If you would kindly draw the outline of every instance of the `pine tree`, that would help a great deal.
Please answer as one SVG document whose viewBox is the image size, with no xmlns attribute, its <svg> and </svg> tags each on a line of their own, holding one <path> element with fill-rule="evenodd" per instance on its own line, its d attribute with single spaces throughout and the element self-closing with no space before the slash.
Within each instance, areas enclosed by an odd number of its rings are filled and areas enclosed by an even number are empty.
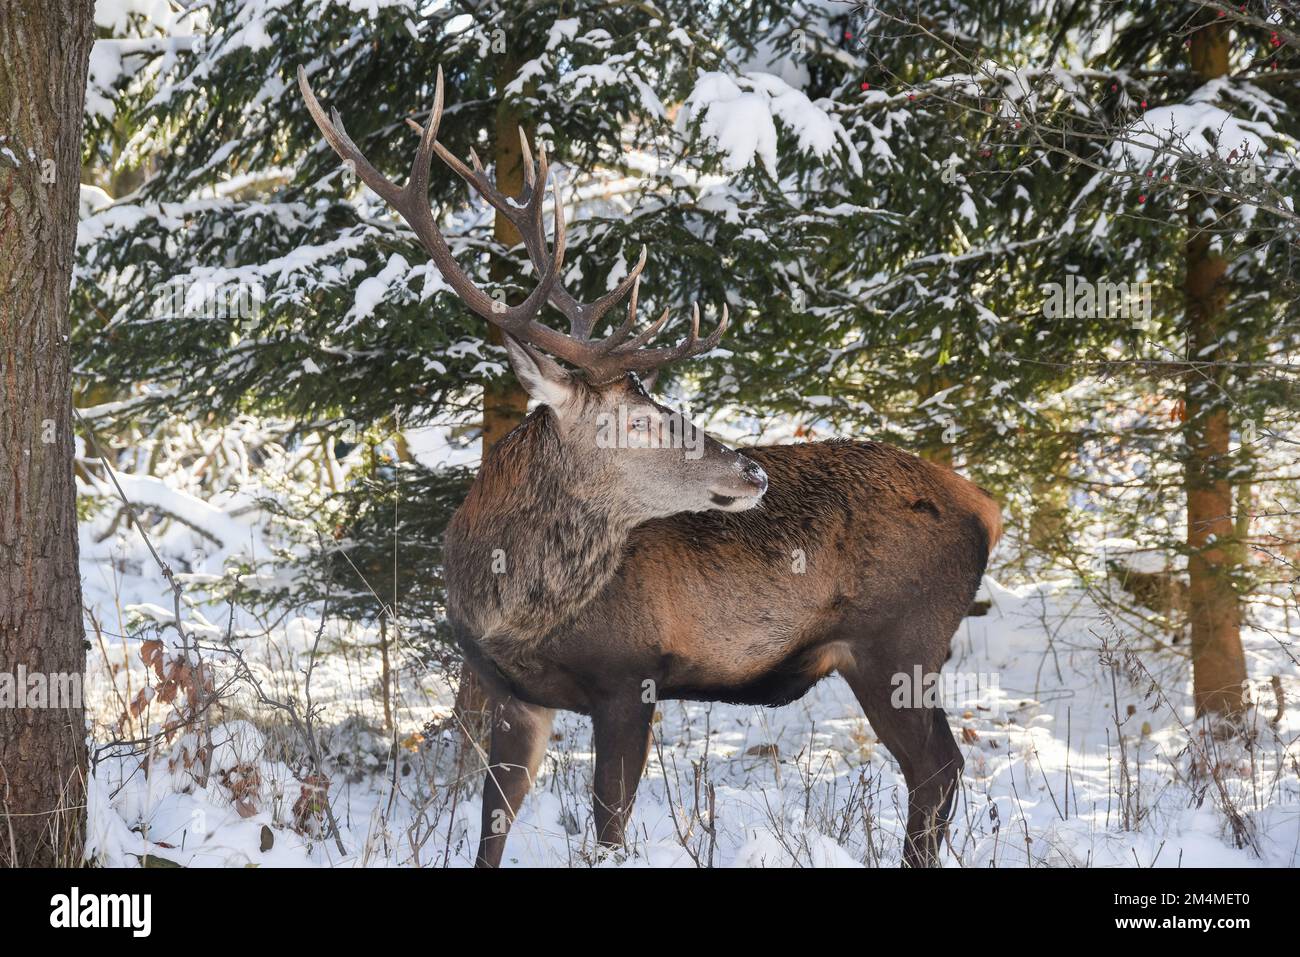
<svg viewBox="0 0 1300 957">
<path fill-rule="evenodd" d="M 524 406 L 483 323 L 462 308 L 406 229 L 325 148 L 295 90 L 293 72 L 302 63 L 322 101 L 337 109 L 364 153 L 389 176 L 404 178 L 416 143 L 404 120 L 426 116 L 438 66 L 445 74 L 449 101 L 439 140 L 457 156 L 475 149 L 505 186 L 518 177 L 519 131 L 557 160 L 572 206 L 565 282 L 576 295 L 594 299 L 625 274 L 644 243 L 649 251 L 642 311 L 671 307 L 685 317 L 694 298 L 717 307 L 730 287 L 714 237 L 699 226 L 702 186 L 676 170 L 688 145 L 667 114 L 689 94 L 697 72 L 750 49 L 746 25 L 766 4 L 753 4 L 737 19 L 698 2 L 610 8 L 602 3 L 479 3 L 380 9 L 373 17 L 328 4 L 314 17 L 245 0 L 199 4 L 182 23 L 134 20 L 120 49 L 121 72 L 95 78 L 97 108 L 91 112 L 92 175 L 113 203 L 84 222 L 75 300 L 83 400 L 104 411 L 99 426 L 128 446 L 132 431 L 183 418 L 218 424 L 251 413 L 281 422 L 279 440 L 291 448 L 313 432 L 329 435 L 321 455 L 353 457 L 358 481 L 303 503 L 293 523 L 313 557 L 273 556 L 299 565 L 298 580 L 269 587 L 244 574 L 229 593 L 240 602 L 299 604 L 328 595 L 336 612 L 367 620 L 401 611 L 405 629 L 440 638 L 439 545 L 442 527 L 473 471 L 423 468 L 406 449 L 405 431 L 450 422 L 457 440 L 490 442 L 513 425 Z M 461 262 L 495 295 L 518 300 L 534 282 L 521 247 L 450 170 L 436 164 L 430 199 Z"/>
<path fill-rule="evenodd" d="M 1297 345 L 1293 287 L 1296 112 L 1294 19 L 1288 12 L 1223 11 L 1234 30 L 1226 77 L 1208 84 L 1188 60 L 1210 3 L 1041 5 L 947 0 L 918 20 L 910 4 L 712 4 L 470 3 L 362 16 L 328 5 L 316 19 L 230 0 L 203 5 L 202 43 L 142 45 L 113 87 L 114 116 L 93 125 L 100 159 L 141 166 L 140 189 L 84 224 L 77 342 L 97 389 L 96 403 L 133 393 L 128 415 L 229 417 L 249 409 L 344 438 L 333 449 L 370 457 L 367 478 L 338 493 L 316 566 L 277 602 L 342 589 L 357 616 L 385 615 L 383 596 L 400 594 L 416 628 L 436 631 L 438 534 L 470 472 L 419 469 L 393 431 L 501 408 L 485 439 L 522 411 L 496 352 L 393 217 L 342 172 L 295 101 L 291 72 L 304 62 L 323 101 L 338 109 L 361 148 L 389 175 L 402 177 L 415 145 L 402 120 L 426 111 L 436 64 L 446 71 L 450 101 L 441 139 L 458 156 L 473 147 L 508 180 L 520 125 L 572 173 L 568 287 L 589 298 L 607 289 L 648 242 L 642 312 L 728 303 L 734 321 L 722 350 L 663 387 L 764 438 L 847 436 L 887 439 L 969 472 L 1007 501 L 1022 565 L 1062 564 L 1092 582 L 1100 562 L 1079 543 L 1118 533 L 1164 553 L 1214 565 L 1218 608 L 1267 583 L 1241 559 L 1251 525 L 1249 494 L 1276 495 L 1296 405 L 1294 381 L 1278 360 Z M 517 300 L 533 281 L 521 250 L 453 175 L 437 166 L 431 196 L 462 263 L 497 294 Z M 209 320 L 155 310 L 159 285 L 260 288 L 257 316 Z M 1184 283 L 1202 212 L 1215 215 L 1206 251 L 1223 264 L 1221 327 L 1198 322 Z M 1073 291 L 1109 283 L 1135 284 L 1137 299 L 1074 310 Z M 1214 543 L 1188 497 L 1199 475 L 1216 487 Z M 1178 614 L 1128 605 L 1131 622 L 1178 636 Z M 1173 140 L 1148 118 L 1217 121 Z M 421 545 L 393 579 L 392 540 Z M 1233 710 L 1232 700 L 1206 697 L 1199 669 L 1198 696 L 1206 710 Z M 1194 655 L 1204 664 L 1203 617 L 1193 612 Z M 763 429 L 771 421 L 793 421 L 788 434 Z M 1236 154 L 1224 135 L 1250 141 Z"/>
<path fill-rule="evenodd" d="M 1260 583 L 1241 562 L 1240 534 L 1250 523 L 1240 495 L 1278 468 L 1276 453 L 1243 436 L 1264 433 L 1282 443 L 1295 424 L 1295 380 L 1269 360 L 1294 350 L 1299 326 L 1292 308 L 1296 221 L 1286 198 L 1297 180 L 1294 15 L 1195 4 L 1073 5 L 1064 10 L 1020 3 L 951 2 L 918 16 L 908 4 L 871 3 L 836 18 L 811 5 L 764 26 L 761 38 L 784 69 L 844 123 L 864 170 L 830 169 L 793 149 L 783 151 L 775 176 L 747 168 L 735 180 L 750 191 L 746 236 L 760 229 L 782 237 L 781 248 L 759 251 L 735 236 L 725 238 L 784 273 L 790 295 L 753 305 L 771 331 L 747 330 L 744 353 L 707 384 L 715 400 L 730 400 L 753 414 L 795 413 L 815 432 L 871 433 L 968 469 L 1009 501 L 1020 546 L 1089 574 L 1097 558 L 1079 549 L 1078 526 L 1125 531 L 1145 546 L 1186 554 L 1192 581 L 1190 616 L 1198 709 L 1235 711 L 1244 674 L 1236 623 L 1240 596 Z M 1136 301 L 1090 306 L 1110 282 L 1146 288 Z M 1209 36 L 1228 36 L 1228 23 L 1239 38 L 1230 50 L 1217 38 L 1214 74 L 1193 60 Z M 1091 297 L 1077 310 L 1053 305 L 1057 293 L 1079 287 Z M 1185 292 L 1183 275 L 1207 280 L 1200 292 Z"/>
</svg>

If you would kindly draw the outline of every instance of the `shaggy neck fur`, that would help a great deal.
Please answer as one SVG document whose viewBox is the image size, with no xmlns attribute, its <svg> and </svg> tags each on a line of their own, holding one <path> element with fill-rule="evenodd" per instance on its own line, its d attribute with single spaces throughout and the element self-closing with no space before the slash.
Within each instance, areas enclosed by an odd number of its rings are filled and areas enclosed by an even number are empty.
<svg viewBox="0 0 1300 957">
<path fill-rule="evenodd" d="M 605 476 L 585 473 L 564 450 L 553 411 L 542 406 L 490 450 L 469 493 L 447 529 L 445 561 L 449 616 L 474 639 L 541 640 L 569 621 L 600 592 L 618 568 L 628 532 L 641 519 L 615 498 Z"/>
</svg>

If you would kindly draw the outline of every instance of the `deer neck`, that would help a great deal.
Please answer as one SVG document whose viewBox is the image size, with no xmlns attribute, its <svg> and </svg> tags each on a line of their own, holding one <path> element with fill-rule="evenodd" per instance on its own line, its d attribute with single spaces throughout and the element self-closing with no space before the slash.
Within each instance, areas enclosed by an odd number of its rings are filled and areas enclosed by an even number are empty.
<svg viewBox="0 0 1300 957">
<path fill-rule="evenodd" d="M 599 594 L 618 570 L 629 531 L 641 520 L 608 491 L 608 483 L 584 471 L 564 451 L 553 412 L 543 407 L 531 414 L 522 425 L 498 442 L 484 458 L 480 474 L 448 528 L 446 563 L 449 613 L 453 621 L 467 628 L 470 637 L 480 640 L 539 641 L 563 627 Z"/>
</svg>

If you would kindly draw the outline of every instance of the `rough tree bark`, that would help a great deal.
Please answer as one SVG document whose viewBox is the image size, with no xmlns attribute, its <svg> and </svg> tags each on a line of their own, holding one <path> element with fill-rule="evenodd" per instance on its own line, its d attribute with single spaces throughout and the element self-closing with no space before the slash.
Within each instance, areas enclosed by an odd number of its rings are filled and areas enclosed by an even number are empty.
<svg viewBox="0 0 1300 957">
<path fill-rule="evenodd" d="M 528 395 L 510 374 L 485 385 L 483 401 L 482 450 L 484 456 L 494 444 L 517 426 L 527 414 Z M 503 98 L 497 110 L 494 159 L 497 181 L 501 191 L 510 196 L 518 195 L 523 186 L 522 153 L 518 137 L 521 119 L 511 103 Z M 489 728 L 486 714 L 488 703 L 482 688 L 473 673 L 466 669 L 462 673 L 455 706 L 463 738 L 462 750 L 473 740 L 486 751 Z M 512 223 L 498 212 L 494 221 L 494 238 L 503 247 L 510 248 L 521 242 L 522 237 Z M 519 63 L 507 55 L 497 76 L 497 90 L 503 91 L 516 75 Z M 497 281 L 508 279 L 511 273 L 509 264 L 499 260 L 492 265 L 492 278 Z M 499 346 L 505 344 L 500 330 L 493 326 L 489 330 L 489 342 Z"/>
<path fill-rule="evenodd" d="M 85 721 L 79 691 L 85 661 L 75 506 L 68 303 L 78 211 L 82 111 L 93 32 L 93 0 L 51 4 L 42 0 L 8 0 L 0 17 L 0 676 L 39 675 L 47 681 L 46 707 L 0 706 L 0 862 L 32 867 L 79 863 L 84 829 Z"/>
<path fill-rule="evenodd" d="M 1237 556 L 1232 486 L 1228 478 L 1230 427 L 1228 404 L 1223 393 L 1227 370 L 1203 367 L 1189 373 L 1185 383 L 1186 435 L 1185 485 L 1187 494 L 1188 606 L 1193 664 L 1193 691 L 1197 713 L 1235 714 L 1242 709 L 1246 669 L 1240 634 L 1240 611 L 1233 573 Z M 1188 360 L 1204 362 L 1208 358 L 1222 358 L 1226 297 L 1225 276 L 1227 262 L 1214 243 L 1214 205 L 1198 200 L 1189 207 L 1189 235 L 1186 247 L 1185 305 Z M 1229 74 L 1229 26 L 1214 18 L 1191 35 L 1190 63 L 1203 82 Z"/>
<path fill-rule="evenodd" d="M 951 469 L 954 461 L 954 450 L 952 442 L 945 436 L 946 426 L 932 426 L 923 438 L 917 453 L 922 458 Z M 921 398 L 925 400 L 950 387 L 954 384 L 950 377 L 940 371 L 933 370 L 925 375 L 919 387 Z"/>
</svg>

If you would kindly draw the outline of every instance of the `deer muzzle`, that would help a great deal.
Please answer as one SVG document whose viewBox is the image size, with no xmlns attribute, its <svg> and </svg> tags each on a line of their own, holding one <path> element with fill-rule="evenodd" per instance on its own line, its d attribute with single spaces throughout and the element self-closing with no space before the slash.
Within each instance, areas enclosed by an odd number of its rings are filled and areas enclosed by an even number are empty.
<svg viewBox="0 0 1300 957">
<path fill-rule="evenodd" d="M 768 478 L 766 473 L 756 462 L 740 456 L 735 475 L 714 483 L 709 489 L 710 499 L 715 508 L 725 511 L 743 511 L 756 506 L 768 488 Z"/>
</svg>

